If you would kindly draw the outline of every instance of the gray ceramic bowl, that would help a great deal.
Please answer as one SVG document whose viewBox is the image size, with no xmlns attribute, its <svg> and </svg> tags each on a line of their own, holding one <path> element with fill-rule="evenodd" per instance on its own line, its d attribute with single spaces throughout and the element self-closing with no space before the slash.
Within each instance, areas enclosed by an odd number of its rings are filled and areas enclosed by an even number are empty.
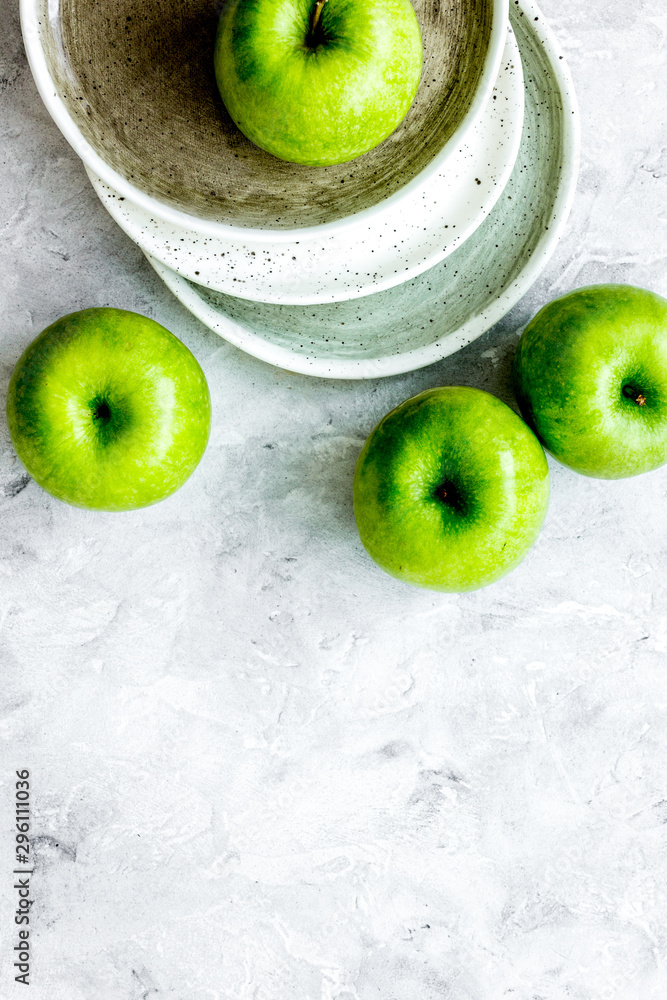
<svg viewBox="0 0 667 1000">
<path fill-rule="evenodd" d="M 250 143 L 231 122 L 219 97 L 212 69 L 213 45 L 221 4 L 214 0 L 21 0 L 21 19 L 29 62 L 42 97 L 58 126 L 87 165 L 111 187 L 160 218 L 204 234 L 230 237 L 245 229 L 272 234 L 324 227 L 335 229 L 367 219 L 369 214 L 388 209 L 442 166 L 478 118 L 490 94 L 500 66 L 506 35 L 509 0 L 413 0 L 424 43 L 424 70 L 415 103 L 399 128 L 380 147 L 345 165 L 312 169 L 279 161 Z"/>
<path fill-rule="evenodd" d="M 403 373 L 433 363 L 474 340 L 505 315 L 527 291 L 548 260 L 565 225 L 575 192 L 579 158 L 579 119 L 572 81 L 560 47 L 534 0 L 513 0 L 509 15 L 524 66 L 525 112 L 520 152 L 507 187 L 481 226 L 448 258 L 404 284 L 349 301 L 305 306 L 260 303 L 216 292 L 189 281 L 155 260 L 150 262 L 179 300 L 208 326 L 246 352 L 284 369 L 330 378 L 372 378 Z"/>
</svg>

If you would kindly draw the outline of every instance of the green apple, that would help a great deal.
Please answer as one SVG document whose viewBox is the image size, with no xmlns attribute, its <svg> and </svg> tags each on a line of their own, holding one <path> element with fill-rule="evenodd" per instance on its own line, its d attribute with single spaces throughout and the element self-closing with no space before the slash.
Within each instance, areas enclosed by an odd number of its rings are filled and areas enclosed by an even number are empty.
<svg viewBox="0 0 667 1000">
<path fill-rule="evenodd" d="M 533 318 L 520 339 L 513 366 L 515 392 L 522 414 L 545 446 L 560 462 L 585 475 L 611 479 L 631 476 L 657 468 L 667 461 L 667 301 L 652 292 L 631 286 L 610 284 L 581 288 L 548 304 Z"/>
<path fill-rule="evenodd" d="M 488 393 L 474 388 L 451 386 L 426 391 L 401 404 L 382 419 L 369 436 L 358 459 L 354 480 L 354 509 L 361 540 L 369 555 L 388 573 L 414 585 L 441 591 L 460 592 L 473 590 L 492 583 L 517 566 L 537 538 L 547 510 L 549 495 L 549 471 L 544 451 L 532 431 L 507 405 Z"/>
<path fill-rule="evenodd" d="M 375 147 L 395 130 L 409 110 L 418 87 L 422 68 L 422 44 L 419 26 L 410 0 L 228 0 L 221 14 L 215 48 L 214 67 L 221 96 L 234 123 L 253 143 L 281 159 L 314 167 L 348 162 Z"/>
<path fill-rule="evenodd" d="M 159 324 L 133 312 L 108 308 L 94 308 L 67 315 L 49 326 L 30 344 L 17 363 L 9 385 L 7 413 L 11 439 L 21 461 L 38 484 L 55 497 L 76 506 L 111 511 L 128 510 L 150 505 L 170 495 L 188 479 L 205 451 L 210 429 L 210 398 L 206 379 L 196 359 L 180 340 Z"/>
</svg>

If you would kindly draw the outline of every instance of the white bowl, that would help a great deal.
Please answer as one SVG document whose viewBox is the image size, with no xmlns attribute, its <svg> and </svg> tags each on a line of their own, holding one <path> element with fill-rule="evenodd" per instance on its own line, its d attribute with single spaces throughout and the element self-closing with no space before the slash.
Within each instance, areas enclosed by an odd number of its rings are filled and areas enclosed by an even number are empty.
<svg viewBox="0 0 667 1000">
<path fill-rule="evenodd" d="M 510 26 L 498 80 L 482 115 L 458 150 L 447 161 L 446 168 L 401 202 L 390 216 L 382 215 L 331 234 L 306 237 L 302 231 L 293 242 L 255 240 L 251 230 L 243 241 L 204 237 L 185 228 L 166 223 L 122 196 L 89 172 L 93 184 L 103 204 L 121 227 L 144 251 L 184 277 L 215 290 L 261 302 L 300 304 L 343 301 L 401 284 L 444 259 L 470 236 L 492 209 L 510 177 L 520 145 L 524 110 L 524 84 L 519 51 Z"/>
<path fill-rule="evenodd" d="M 153 259 L 155 270 L 184 305 L 205 324 L 239 348 L 267 362 L 289 370 L 329 378 L 358 379 L 398 374 L 431 364 L 465 346 L 501 319 L 527 291 L 547 262 L 566 223 L 575 191 L 579 160 L 579 119 L 572 81 L 561 50 L 533 0 L 515 0 L 510 15 L 524 65 L 526 109 L 521 148 L 511 179 L 492 212 L 470 238 L 444 261 L 403 285 L 350 301 L 312 306 L 262 304 L 216 292 L 190 282 Z"/>
<path fill-rule="evenodd" d="M 336 232 L 350 225 L 366 224 L 381 214 L 391 212 L 445 165 L 479 118 L 497 77 L 506 37 L 509 0 L 452 0 L 436 6 L 432 0 L 413 0 L 421 24 L 427 59 L 415 104 L 397 131 L 375 150 L 341 167 L 307 168 L 283 163 L 251 145 L 228 120 L 212 79 L 212 38 L 218 0 L 114 0 L 113 5 L 94 0 L 20 0 L 21 19 L 27 55 L 38 89 L 55 122 L 87 166 L 110 187 L 155 217 L 207 237 L 242 240 L 250 228 L 256 240 L 293 242 L 296 231 Z M 125 23 L 146 25 L 134 49 L 126 46 Z M 163 56 L 162 45 L 171 45 L 171 60 L 183 59 L 177 73 Z M 189 31 L 182 52 L 173 39 L 186 25 Z M 196 31 L 200 21 L 208 33 L 198 45 Z"/>
</svg>

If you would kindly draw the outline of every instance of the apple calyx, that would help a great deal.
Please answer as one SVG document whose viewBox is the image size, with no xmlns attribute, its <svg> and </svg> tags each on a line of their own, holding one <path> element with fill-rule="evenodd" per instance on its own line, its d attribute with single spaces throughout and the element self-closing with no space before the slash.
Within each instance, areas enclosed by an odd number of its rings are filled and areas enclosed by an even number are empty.
<svg viewBox="0 0 667 1000">
<path fill-rule="evenodd" d="M 127 422 L 117 408 L 113 409 L 105 395 L 101 394 L 90 401 L 89 406 L 95 435 L 100 443 L 107 444 L 117 436 L 120 429 Z"/>
<path fill-rule="evenodd" d="M 111 417 L 110 407 L 106 401 L 100 401 L 95 407 L 93 414 L 94 419 L 103 423 L 107 423 Z"/>
<path fill-rule="evenodd" d="M 321 17 L 323 9 L 328 0 L 316 0 L 316 2 L 312 12 L 308 36 L 308 43 L 309 47 L 314 48 L 320 43 L 321 39 L 316 33 Z"/>
<path fill-rule="evenodd" d="M 434 489 L 433 494 L 434 498 L 451 511 L 456 514 L 464 514 L 468 505 L 465 495 L 454 482 L 448 479 L 443 481 Z"/>
<path fill-rule="evenodd" d="M 634 401 L 637 405 L 642 406 L 646 405 L 646 396 L 638 389 L 632 385 L 624 385 L 622 392 L 625 397 Z"/>
<path fill-rule="evenodd" d="M 88 404 L 93 423 L 98 429 L 107 428 L 112 419 L 112 411 L 105 393 L 100 393 L 91 400 Z"/>
</svg>

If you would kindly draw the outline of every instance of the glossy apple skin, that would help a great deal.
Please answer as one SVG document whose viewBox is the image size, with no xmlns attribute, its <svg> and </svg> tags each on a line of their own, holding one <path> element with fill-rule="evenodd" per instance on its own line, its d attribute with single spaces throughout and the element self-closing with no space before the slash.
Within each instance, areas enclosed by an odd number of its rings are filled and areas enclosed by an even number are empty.
<svg viewBox="0 0 667 1000">
<path fill-rule="evenodd" d="M 74 506 L 109 511 L 129 510 L 153 504 L 172 494 L 188 479 L 204 453 L 210 430 L 211 410 L 209 390 L 201 367 L 186 346 L 160 324 L 133 312 L 108 308 L 97 308 L 66 315 L 44 330 L 28 347 L 19 360 L 10 381 L 7 404 L 9 430 L 16 452 L 31 476 L 46 492 Z"/>
<path fill-rule="evenodd" d="M 418 87 L 422 68 L 422 44 L 419 26 L 410 0 L 326 0 L 319 23 L 324 39 L 313 48 L 307 44 L 315 0 L 228 0 L 221 14 L 213 63 L 221 96 L 234 123 L 252 142 L 280 159 L 316 167 L 347 162 L 375 147 L 395 130 L 409 110 Z"/>
<path fill-rule="evenodd" d="M 497 398 L 479 389 L 452 386 L 428 390 L 393 409 L 373 430 L 359 455 L 354 478 L 354 509 L 361 540 L 369 555 L 389 574 L 414 585 L 447 592 L 466 592 L 495 582 L 519 564 L 537 538 L 549 504 L 549 470 L 541 444 L 522 419 Z"/>
<path fill-rule="evenodd" d="M 514 388 L 521 412 L 549 452 L 563 464 L 587 476 L 613 479 L 631 476 L 657 468 L 667 462 L 667 301 L 652 292 L 626 285 L 599 285 L 578 289 L 548 304 L 534 318 L 521 336 L 513 365 Z"/>
</svg>

